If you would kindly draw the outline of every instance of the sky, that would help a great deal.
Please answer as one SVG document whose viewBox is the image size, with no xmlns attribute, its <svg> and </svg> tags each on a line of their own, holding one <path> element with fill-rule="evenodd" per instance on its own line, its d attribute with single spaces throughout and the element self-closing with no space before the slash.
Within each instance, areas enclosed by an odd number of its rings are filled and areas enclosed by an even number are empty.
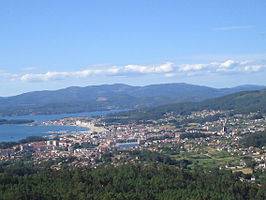
<svg viewBox="0 0 266 200">
<path fill-rule="evenodd" d="M 133 85 L 143 85 L 163 83 L 177 83 L 182 82 L 219 88 L 236 86 L 246 84 L 266 85 L 266 0 L 260 0 L 133 0 L 25 0 L 0 0 L 0 96 L 10 96 L 37 90 L 54 90 L 71 86 L 82 86 L 121 83 Z"/>
</svg>

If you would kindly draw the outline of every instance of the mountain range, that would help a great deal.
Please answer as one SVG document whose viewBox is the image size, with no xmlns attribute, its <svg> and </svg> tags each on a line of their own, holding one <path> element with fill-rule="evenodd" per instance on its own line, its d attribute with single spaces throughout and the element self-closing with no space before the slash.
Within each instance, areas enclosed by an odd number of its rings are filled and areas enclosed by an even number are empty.
<svg viewBox="0 0 266 200">
<path fill-rule="evenodd" d="M 182 83 L 174 83 L 170 84 L 162 84 L 143 86 L 133 86 L 122 84 L 105 85 L 81 87 L 73 87 L 52 91 L 39 91 L 31 92 L 9 97 L 0 97 L 0 115 L 4 116 L 9 115 L 45 114 L 63 113 L 80 112 L 114 109 L 131 109 L 155 106 L 177 102 L 196 102 L 212 98 L 220 97 L 242 91 L 251 91 L 264 89 L 266 86 L 250 85 L 246 85 L 230 88 L 224 88 L 218 89 L 204 86 L 200 86 Z"/>
<path fill-rule="evenodd" d="M 188 114 L 192 112 L 206 110 L 226 110 L 233 114 L 246 114 L 252 112 L 266 113 L 266 88 L 261 90 L 253 91 L 244 91 L 217 98 L 209 99 L 203 101 L 197 102 L 191 102 L 175 103 L 163 105 L 151 108 L 146 108 L 138 109 L 126 112 L 117 113 L 112 115 L 107 116 L 108 120 L 114 120 L 118 122 L 129 121 L 143 120 L 156 119 L 162 118 L 168 113 L 172 113 L 178 115 L 183 115 Z"/>
</svg>

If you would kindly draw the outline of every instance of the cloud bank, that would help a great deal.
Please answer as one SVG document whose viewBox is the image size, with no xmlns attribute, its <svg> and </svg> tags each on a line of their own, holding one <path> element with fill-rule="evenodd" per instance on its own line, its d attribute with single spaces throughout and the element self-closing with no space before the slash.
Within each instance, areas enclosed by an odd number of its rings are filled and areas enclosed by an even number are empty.
<svg viewBox="0 0 266 200">
<path fill-rule="evenodd" d="M 173 65 L 173 63 L 168 62 L 160 65 L 149 66 L 151 65 L 144 66 L 146 65 L 128 65 L 120 67 L 121 66 L 113 66 L 108 68 L 102 69 L 89 69 L 81 71 L 69 72 L 49 72 L 38 74 L 28 73 L 30 74 L 25 74 L 19 77 L 19 81 L 20 80 L 24 82 L 47 81 L 52 80 L 61 80 L 67 78 L 85 78 L 90 76 L 101 75 L 106 75 L 104 76 L 113 75 L 118 75 L 116 76 L 125 75 L 129 76 L 132 74 L 143 74 L 158 73 L 156 74 L 170 72 L 174 70 Z"/>
<path fill-rule="evenodd" d="M 167 62 L 162 64 L 154 65 L 134 65 L 116 66 L 95 68 L 69 72 L 51 71 L 43 73 L 27 73 L 22 75 L 8 74 L 8 76 L 24 82 L 38 82 L 43 81 L 64 80 L 72 78 L 86 78 L 94 76 L 120 76 L 129 77 L 135 75 L 149 75 L 153 74 L 162 75 L 162 77 L 170 78 L 178 75 L 182 76 L 205 75 L 212 73 L 226 74 L 231 73 L 242 73 L 259 72 L 266 69 L 266 64 L 252 61 L 238 61 L 229 59 L 223 62 L 198 63 L 196 64 L 185 64 L 177 65 L 171 62 Z M 5 75 L 6 77 L 8 73 L 0 73 L 0 77 Z"/>
</svg>

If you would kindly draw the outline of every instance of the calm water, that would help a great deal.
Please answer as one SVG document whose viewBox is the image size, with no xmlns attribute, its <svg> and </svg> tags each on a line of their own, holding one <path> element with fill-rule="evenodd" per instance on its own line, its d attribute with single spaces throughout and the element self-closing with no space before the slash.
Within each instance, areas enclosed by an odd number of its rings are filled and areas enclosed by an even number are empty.
<svg viewBox="0 0 266 200">
<path fill-rule="evenodd" d="M 15 141 L 26 138 L 28 136 L 39 136 L 46 135 L 45 133 L 49 131 L 77 131 L 88 130 L 85 128 L 77 127 L 69 126 L 71 127 L 65 126 L 35 126 L 13 125 L 0 125 L 0 142 Z M 42 122 L 50 120 L 54 120 L 66 117 L 85 116 L 103 116 L 108 114 L 118 112 L 122 110 L 111 110 L 109 111 L 105 111 L 91 112 L 81 113 L 65 114 L 43 115 L 30 115 L 26 116 L 6 117 L 2 117 L 5 119 L 28 119 L 33 120 L 36 122 Z"/>
<path fill-rule="evenodd" d="M 47 135 L 46 132 L 51 131 L 79 131 L 88 130 L 85 128 L 70 126 L 31 126 L 11 125 L 1 125 L 0 128 L 0 142 L 17 141 L 25 138 L 29 136 L 40 136 Z"/>
<path fill-rule="evenodd" d="M 61 114 L 43 115 L 32 115 L 20 116 L 4 117 L 0 117 L 2 118 L 10 120 L 13 119 L 26 119 L 33 120 L 36 122 L 42 122 L 52 120 L 54 120 L 66 117 L 70 117 L 85 116 L 102 116 L 113 113 L 124 111 L 127 111 L 125 110 L 111 110 L 107 111 L 101 111 L 91 112 L 77 113 L 65 114 Z"/>
</svg>

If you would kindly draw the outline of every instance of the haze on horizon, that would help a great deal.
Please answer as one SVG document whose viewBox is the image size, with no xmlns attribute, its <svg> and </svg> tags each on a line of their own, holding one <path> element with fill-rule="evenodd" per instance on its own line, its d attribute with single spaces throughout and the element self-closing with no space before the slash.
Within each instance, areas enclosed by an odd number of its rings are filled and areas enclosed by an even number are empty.
<svg viewBox="0 0 266 200">
<path fill-rule="evenodd" d="M 32 0 L 17 1 L 2 1 L 0 8 L 0 21 L 1 25 L 0 38 L 0 96 L 9 96 L 36 90 L 52 90 L 74 86 L 80 86 L 122 83 L 133 85 L 145 85 L 163 83 L 173 83 L 182 82 L 219 88 L 236 86 L 244 84 L 251 84 L 266 85 L 265 79 L 266 75 L 266 37 L 265 14 L 266 1 L 260 0 L 210 1 L 206 0 L 200 1 L 195 0 L 187 1 L 162 0 L 154 1 L 149 0 L 141 1 L 118 0 L 112 1 L 102 0 L 94 1 L 79 0 L 75 1 L 57 0 L 36 1 Z"/>
</svg>

